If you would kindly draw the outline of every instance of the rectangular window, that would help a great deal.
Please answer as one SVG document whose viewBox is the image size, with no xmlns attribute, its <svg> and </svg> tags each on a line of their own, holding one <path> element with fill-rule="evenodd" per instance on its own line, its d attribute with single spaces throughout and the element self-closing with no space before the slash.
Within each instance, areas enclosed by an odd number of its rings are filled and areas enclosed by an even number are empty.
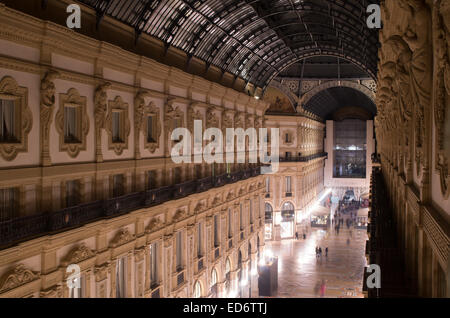
<svg viewBox="0 0 450 318">
<path fill-rule="evenodd" d="M 80 141 L 78 129 L 78 125 L 79 117 L 78 119 L 79 105 L 64 105 L 64 143 L 79 143 Z"/>
<path fill-rule="evenodd" d="M 17 142 L 19 138 L 16 136 L 16 132 L 15 101 L 13 100 L 0 99 L 0 142 L 5 143 L 13 142 Z"/>
<path fill-rule="evenodd" d="M 231 238 L 232 236 L 232 212 L 230 208 L 228 211 L 228 237 Z"/>
<path fill-rule="evenodd" d="M 244 225 L 243 222 L 243 207 L 241 202 L 240 207 L 240 230 L 243 230 Z"/>
<path fill-rule="evenodd" d="M 125 294 L 126 270 L 126 257 L 122 257 L 117 260 L 116 267 L 116 298 L 126 298 Z"/>
<path fill-rule="evenodd" d="M 292 192 L 291 189 L 291 176 L 286 176 L 286 193 L 290 193 Z"/>
<path fill-rule="evenodd" d="M 180 271 L 182 268 L 182 233 L 183 232 L 179 231 L 176 236 L 176 267 L 177 271 Z"/>
<path fill-rule="evenodd" d="M 214 217 L 214 247 L 218 247 L 219 245 L 219 217 L 220 216 L 216 215 Z"/>
<path fill-rule="evenodd" d="M 289 135 L 287 132 L 285 135 L 285 139 L 286 143 L 289 143 L 290 141 Z"/>
<path fill-rule="evenodd" d="M 156 171 L 152 170 L 153 171 L 147 171 L 147 175 L 146 190 L 151 190 L 156 188 Z"/>
<path fill-rule="evenodd" d="M 113 175 L 113 197 L 118 197 L 124 195 L 124 176 L 123 174 Z"/>
<path fill-rule="evenodd" d="M 250 212 L 249 210 L 250 218 L 250 224 L 253 224 L 253 204 L 251 198 L 250 200 Z"/>
<path fill-rule="evenodd" d="M 122 118 L 123 116 L 122 111 L 113 111 L 112 114 L 112 142 L 115 143 L 121 143 L 123 142 L 122 131 Z"/>
<path fill-rule="evenodd" d="M 229 163 L 226 164 L 227 174 L 231 174 L 231 164 Z"/>
<path fill-rule="evenodd" d="M 16 188 L 9 188 L 5 189 L 0 189 L 0 221 L 5 220 L 11 219 L 11 218 L 15 217 L 18 212 L 18 189 Z"/>
<path fill-rule="evenodd" d="M 159 284 L 158 277 L 159 273 L 158 272 L 158 244 L 157 242 L 150 244 L 150 288 L 155 287 Z"/>
<path fill-rule="evenodd" d="M 156 117 L 154 116 L 148 116 L 147 119 L 147 142 L 156 142 L 156 135 L 155 131 L 156 123 Z"/>
<path fill-rule="evenodd" d="M 66 207 L 76 206 L 76 205 L 80 204 L 80 185 L 78 180 L 71 180 L 66 182 Z"/>
<path fill-rule="evenodd" d="M 266 192 L 269 193 L 270 193 L 270 177 L 266 177 Z"/>
<path fill-rule="evenodd" d="M 197 254 L 199 258 L 202 256 L 202 247 L 203 243 L 202 240 L 202 222 L 198 223 L 198 227 L 197 232 L 198 235 L 197 240 Z"/>
</svg>

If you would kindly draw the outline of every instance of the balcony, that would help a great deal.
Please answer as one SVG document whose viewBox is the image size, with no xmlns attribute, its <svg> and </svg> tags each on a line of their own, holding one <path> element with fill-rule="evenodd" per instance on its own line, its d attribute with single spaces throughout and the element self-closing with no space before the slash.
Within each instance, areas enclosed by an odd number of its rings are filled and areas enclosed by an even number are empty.
<svg viewBox="0 0 450 318">
<path fill-rule="evenodd" d="M 56 233 L 79 227 L 88 223 L 103 219 L 111 218 L 126 214 L 139 209 L 146 208 L 158 205 L 174 199 L 179 199 L 195 193 L 200 193 L 212 189 L 260 175 L 260 167 L 256 167 L 241 171 L 237 171 L 230 174 L 224 174 L 219 176 L 190 181 L 179 184 L 129 194 L 105 200 L 90 202 L 67 208 L 55 212 L 38 214 L 30 216 L 9 219 L 0 221 L 0 247 L 6 247 L 10 245 L 51 233 Z"/>
<path fill-rule="evenodd" d="M 290 156 L 282 158 L 280 156 L 280 162 L 307 162 L 316 159 L 324 157 L 328 158 L 328 153 L 324 152 L 323 152 L 321 153 L 320 153 L 308 156 L 302 156 L 292 157 Z"/>
</svg>

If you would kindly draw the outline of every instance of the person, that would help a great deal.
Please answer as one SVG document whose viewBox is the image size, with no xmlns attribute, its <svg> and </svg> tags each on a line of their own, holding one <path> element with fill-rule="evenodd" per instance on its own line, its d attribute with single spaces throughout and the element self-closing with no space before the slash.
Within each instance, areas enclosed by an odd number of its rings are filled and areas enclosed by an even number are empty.
<svg viewBox="0 0 450 318">
<path fill-rule="evenodd" d="M 328 254 L 328 247 L 326 247 L 325 251 L 325 255 L 327 258 Z"/>
<path fill-rule="evenodd" d="M 317 259 L 318 256 L 318 249 L 317 245 L 315 249 L 316 257 Z"/>
<path fill-rule="evenodd" d="M 320 288 L 320 296 L 323 297 L 325 296 L 326 286 L 325 281 L 323 278 L 322 281 Z"/>
<path fill-rule="evenodd" d="M 318 252 L 319 250 L 319 255 L 321 258 L 322 254 L 322 250 L 320 246 Z"/>
<path fill-rule="evenodd" d="M 303 238 L 305 241 L 306 237 L 306 234 L 304 232 L 303 234 Z"/>
<path fill-rule="evenodd" d="M 296 240 L 300 239 L 299 238 L 298 232 L 295 233 Z"/>
</svg>

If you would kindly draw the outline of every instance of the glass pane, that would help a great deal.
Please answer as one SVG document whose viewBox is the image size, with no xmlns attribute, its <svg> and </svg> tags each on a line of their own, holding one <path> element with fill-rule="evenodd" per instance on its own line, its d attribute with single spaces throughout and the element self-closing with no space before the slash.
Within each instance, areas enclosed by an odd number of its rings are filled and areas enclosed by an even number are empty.
<svg viewBox="0 0 450 318">
<path fill-rule="evenodd" d="M 120 130 L 120 124 L 121 116 L 120 112 L 113 112 L 112 115 L 112 141 L 115 142 L 123 142 L 121 137 Z"/>
<path fill-rule="evenodd" d="M 75 143 L 79 142 L 78 134 L 77 129 L 77 111 L 76 107 L 68 107 L 68 106 L 64 108 L 64 135 L 65 143 Z"/>
<path fill-rule="evenodd" d="M 333 178 L 366 178 L 366 122 L 361 120 L 353 119 L 349 119 L 339 122 L 334 122 L 334 155 Z"/>
<path fill-rule="evenodd" d="M 150 116 L 149 116 L 147 120 L 147 142 L 155 142 L 155 140 L 153 132 L 154 128 L 153 125 L 154 117 Z"/>
<path fill-rule="evenodd" d="M 15 134 L 15 102 L 12 100 L 5 100 L 1 99 L 0 102 L 0 142 L 12 142 L 17 141 Z"/>
</svg>

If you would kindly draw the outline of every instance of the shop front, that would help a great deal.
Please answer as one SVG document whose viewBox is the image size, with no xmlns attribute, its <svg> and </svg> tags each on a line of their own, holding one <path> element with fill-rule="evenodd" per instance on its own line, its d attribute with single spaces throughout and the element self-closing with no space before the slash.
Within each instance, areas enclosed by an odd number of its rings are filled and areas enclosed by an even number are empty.
<svg viewBox="0 0 450 318">
<path fill-rule="evenodd" d="M 326 207 L 318 206 L 315 210 L 311 212 L 311 227 L 328 227 L 328 226 L 330 222 L 330 208 Z"/>
<path fill-rule="evenodd" d="M 293 204 L 289 202 L 285 202 L 283 206 L 281 214 L 280 231 L 280 235 L 281 239 L 289 238 L 293 238 L 294 236 L 295 216 L 295 212 Z"/>
</svg>

